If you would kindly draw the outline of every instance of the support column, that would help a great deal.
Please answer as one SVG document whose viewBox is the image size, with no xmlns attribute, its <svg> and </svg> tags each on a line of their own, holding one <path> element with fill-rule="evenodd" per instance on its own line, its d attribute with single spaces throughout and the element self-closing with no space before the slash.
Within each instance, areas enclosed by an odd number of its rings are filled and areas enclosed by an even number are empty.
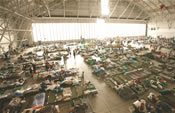
<svg viewBox="0 0 175 113">
<path fill-rule="evenodd" d="M 147 38 L 148 34 L 148 23 L 146 23 L 145 35 Z"/>
</svg>

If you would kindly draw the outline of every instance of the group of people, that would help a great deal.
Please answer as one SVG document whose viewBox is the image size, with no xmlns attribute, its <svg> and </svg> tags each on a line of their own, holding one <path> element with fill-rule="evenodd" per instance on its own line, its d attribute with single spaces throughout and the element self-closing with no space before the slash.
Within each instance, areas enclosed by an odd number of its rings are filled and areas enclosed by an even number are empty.
<svg viewBox="0 0 175 113">
<path fill-rule="evenodd" d="M 47 71 L 52 70 L 56 70 L 60 68 L 61 68 L 61 67 L 58 62 L 50 62 L 47 60 L 48 56 L 48 50 L 46 49 L 44 49 L 43 55 L 45 62 L 45 70 Z M 30 66 L 29 70 L 32 75 L 36 73 L 36 65 L 33 61 Z M 78 49 L 75 49 L 74 51 L 73 49 L 73 53 L 74 59 L 77 53 Z M 70 55 L 71 55 L 71 51 L 69 47 L 68 48 L 67 50 Z M 64 62 L 66 59 L 67 58 L 64 58 Z M 20 58 L 22 59 L 21 55 Z"/>
<path fill-rule="evenodd" d="M 78 52 L 78 48 L 77 48 L 73 50 L 73 53 L 74 59 L 75 57 Z M 71 54 L 72 56 L 71 51 L 69 47 L 68 48 L 67 50 L 70 55 L 71 57 Z"/>
<path fill-rule="evenodd" d="M 53 69 L 55 67 L 55 63 L 53 62 L 50 64 L 47 60 L 45 63 L 45 68 L 47 72 L 49 69 Z"/>
<path fill-rule="evenodd" d="M 174 113 L 171 106 L 167 104 L 167 103 L 160 100 L 154 93 L 150 93 L 148 96 L 148 100 L 151 102 L 147 103 L 144 99 L 139 99 L 133 103 L 134 109 L 135 107 L 135 112 L 133 113 Z"/>
<path fill-rule="evenodd" d="M 54 62 L 50 63 L 47 61 L 45 63 L 45 69 L 46 71 L 59 69 L 60 67 L 59 63 L 58 62 Z"/>
<path fill-rule="evenodd" d="M 59 69 L 59 67 L 60 67 L 58 62 L 54 63 L 56 62 L 49 63 L 47 60 L 45 63 L 45 69 L 46 71 Z M 29 69 L 31 75 L 32 73 L 32 75 L 36 73 L 36 64 L 35 63 L 31 63 L 30 68 Z"/>
</svg>

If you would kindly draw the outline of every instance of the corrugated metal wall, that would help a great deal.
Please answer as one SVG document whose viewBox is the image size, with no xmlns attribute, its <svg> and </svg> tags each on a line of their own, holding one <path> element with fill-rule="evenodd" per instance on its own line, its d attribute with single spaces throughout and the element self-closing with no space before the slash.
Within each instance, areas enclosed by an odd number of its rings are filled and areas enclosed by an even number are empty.
<svg viewBox="0 0 175 113">
<path fill-rule="evenodd" d="M 32 26 L 33 30 L 34 40 L 35 42 L 40 41 L 48 41 L 67 40 L 71 40 L 80 39 L 81 37 L 86 39 L 99 38 L 99 39 L 104 38 L 122 36 L 144 36 L 145 34 L 146 25 L 144 24 L 127 24 L 109 23 L 68 23 L 33 23 Z"/>
</svg>

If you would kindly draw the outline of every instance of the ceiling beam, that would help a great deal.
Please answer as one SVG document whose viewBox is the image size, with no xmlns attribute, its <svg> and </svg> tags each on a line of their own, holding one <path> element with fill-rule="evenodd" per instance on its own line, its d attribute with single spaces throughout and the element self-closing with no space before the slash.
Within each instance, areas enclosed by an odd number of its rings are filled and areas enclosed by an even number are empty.
<svg viewBox="0 0 175 113">
<path fill-rule="evenodd" d="M 139 18 L 143 13 L 143 10 L 141 10 L 139 14 L 136 16 L 135 20 Z"/>
<path fill-rule="evenodd" d="M 79 13 L 80 5 L 80 0 L 77 1 L 78 6 L 77 11 L 77 17 L 79 17 Z"/>
<path fill-rule="evenodd" d="M 120 1 L 121 0 L 117 0 L 117 1 L 114 6 L 110 14 L 109 15 L 109 19 L 111 17 L 114 12 Z"/>
<path fill-rule="evenodd" d="M 5 42 L 7 43 L 0 43 L 2 45 L 3 44 L 9 44 L 9 42 Z M 1 46 L 0 47 L 1 49 Z"/>
<path fill-rule="evenodd" d="M 7 7 L 10 7 L 11 10 L 15 10 L 13 12 L 20 12 L 21 14 L 26 14 L 26 12 L 28 13 L 28 11 L 27 10 L 30 10 L 28 9 L 30 5 L 30 7 L 33 2 L 29 2 L 27 0 L 21 0 L 20 3 L 21 4 L 20 7 L 17 7 L 17 5 L 16 6 L 12 4 L 12 6 L 11 5 Z M 27 9 L 27 10 L 26 10 Z M 26 16 L 27 16 L 27 15 Z"/>
<path fill-rule="evenodd" d="M 173 5 L 166 6 L 166 8 L 160 9 L 161 8 L 156 8 L 151 10 L 147 10 L 148 13 L 153 13 L 163 11 L 169 9 L 167 10 L 174 9 L 175 9 L 175 4 Z"/>
<path fill-rule="evenodd" d="M 151 17 L 149 15 L 145 17 L 144 16 L 143 20 L 149 19 Z"/>
<path fill-rule="evenodd" d="M 48 5 L 50 10 L 50 11 L 56 9 L 54 8 L 59 8 L 59 5 L 60 7 L 63 3 L 62 2 L 64 1 L 62 0 L 62 1 L 57 3 L 55 1 L 54 4 Z M 43 11 L 43 12 L 39 14 L 39 15 L 47 13 L 45 12 L 47 11 Z"/>
<path fill-rule="evenodd" d="M 166 10 L 168 14 L 171 14 L 171 11 L 167 8 L 166 7 L 166 6 L 162 9 L 166 9 Z M 160 3 L 164 5 L 165 5 L 161 0 L 158 0 L 159 2 Z M 169 5 L 169 2 L 168 3 Z M 170 5 L 171 5 L 171 4 L 170 3 Z"/>
<path fill-rule="evenodd" d="M 129 15 L 128 15 L 127 19 L 130 17 L 133 12 L 136 5 L 135 6 L 135 3 L 130 11 Z"/>
<path fill-rule="evenodd" d="M 97 0 L 97 9 L 95 10 L 98 10 L 97 15 L 97 16 L 101 16 L 101 6 L 100 8 L 101 4 L 101 0 Z"/>
<path fill-rule="evenodd" d="M 47 13 L 49 12 L 44 10 L 46 10 L 46 8 L 44 7 L 39 7 L 41 6 L 37 7 L 30 8 L 32 9 L 30 11 L 29 9 L 29 14 L 27 15 L 32 15 L 33 16 Z M 58 4 L 57 2 L 59 1 L 60 4 L 58 5 L 62 4 L 62 1 L 64 0 L 54 0 L 54 2 L 50 2 L 48 5 L 49 9 L 50 10 L 56 7 Z M 43 12 L 38 12 L 40 9 L 43 10 Z M 31 3 L 32 3 L 32 2 L 31 1 Z M 36 6 L 36 5 L 35 4 L 35 6 Z M 38 6 L 38 5 L 37 4 L 37 6 Z M 43 9 L 41 9 L 41 8 L 42 8 Z"/>
<path fill-rule="evenodd" d="M 0 24 L 0 28 L 3 28 L 3 26 L 5 22 L 2 20 L 2 23 Z"/>
<path fill-rule="evenodd" d="M 98 9 L 96 8 L 99 8 L 98 2 L 99 4 L 98 0 L 95 2 L 94 8 L 93 6 L 92 8 L 92 12 L 91 10 L 90 18 L 91 18 L 95 11 L 93 11 Z"/>
<path fill-rule="evenodd" d="M 9 31 L 7 31 L 8 33 L 8 38 L 7 41 L 8 39 L 11 43 L 11 36 Z M 7 24 L 8 29 L 9 28 L 9 24 Z"/>
<path fill-rule="evenodd" d="M 139 0 L 143 2 L 138 2 L 137 5 L 141 10 L 143 8 L 145 13 L 149 15 L 150 17 L 159 16 L 161 15 L 158 13 L 152 14 L 152 16 L 149 12 L 148 14 L 146 10 L 145 11 L 146 7 L 142 5 L 145 4 L 148 8 L 153 9 L 148 3 L 143 0 Z M 140 4 L 141 3 L 143 4 Z"/>
<path fill-rule="evenodd" d="M 89 6 L 88 10 L 89 14 L 88 15 L 92 14 L 91 13 L 91 7 L 90 9 L 91 5 L 90 7 L 90 2 L 88 2 L 88 8 Z"/>
<path fill-rule="evenodd" d="M 0 6 L 0 9 L 5 10 L 12 13 L 13 14 L 17 15 L 31 21 L 34 21 L 32 19 L 17 12 L 14 12 L 4 7 Z"/>
<path fill-rule="evenodd" d="M 11 42 L 11 40 L 5 36 L 2 37 L 4 38 L 10 42 Z M 0 35 L 4 35 L 2 34 L 0 34 Z"/>
<path fill-rule="evenodd" d="M 66 11 L 65 10 L 66 4 L 65 3 L 66 1 L 65 0 L 63 1 L 64 13 L 63 11 L 64 15 L 65 18 L 66 15 Z"/>
<path fill-rule="evenodd" d="M 28 31 L 31 32 L 33 30 L 27 29 L 6 29 L 6 31 L 13 31 L 24 32 Z M 0 30 L 4 30 L 2 29 L 0 29 Z"/>
<path fill-rule="evenodd" d="M 7 24 L 4 29 L 1 31 L 3 31 L 0 38 L 0 43 L 1 41 L 4 37 L 5 31 L 6 33 L 7 26 Z M 8 24 L 8 23 L 9 22 L 5 23 Z"/>
<path fill-rule="evenodd" d="M 12 40 L 10 32 L 8 30 L 8 35 L 10 43 Z"/>
<path fill-rule="evenodd" d="M 63 20 L 61 19 L 66 20 L 68 20 L 66 19 L 70 20 L 68 19 L 73 20 L 75 19 L 76 20 L 80 19 L 79 20 L 87 19 L 88 20 L 95 20 L 99 17 L 98 16 L 90 18 L 91 17 L 81 17 L 77 18 L 76 16 L 74 17 L 50 17 L 52 18 L 48 17 L 37 17 L 33 18 L 36 22 L 39 21 L 40 22 L 44 22 L 44 20 L 49 20 L 47 21 L 52 20 L 50 21 L 55 20 Z M 134 18 L 132 19 L 126 19 L 128 18 L 124 19 L 112 18 L 108 18 L 110 19 L 106 19 L 110 21 L 111 20 L 118 20 L 131 21 L 139 21 L 137 22 L 141 21 L 144 21 L 145 23 L 145 20 L 135 20 Z M 104 18 L 105 20 L 105 17 Z"/>
<path fill-rule="evenodd" d="M 148 2 L 144 1 L 145 3 L 149 2 L 148 5 L 149 6 L 151 6 L 150 3 L 156 7 L 152 7 L 152 9 L 156 8 L 157 6 L 157 4 L 156 4 L 150 0 L 148 0 L 146 1 Z M 162 15 L 160 13 L 157 14 Z M 159 7 L 158 6 L 158 8 L 159 8 Z"/>
<path fill-rule="evenodd" d="M 133 0 L 131 0 L 127 6 L 118 18 L 120 19 L 125 13 L 128 9 L 131 4 L 132 4 Z"/>
<path fill-rule="evenodd" d="M 49 18 L 50 17 L 51 17 L 50 9 L 49 8 L 45 0 L 43 0 L 43 2 L 47 10 Z"/>
</svg>

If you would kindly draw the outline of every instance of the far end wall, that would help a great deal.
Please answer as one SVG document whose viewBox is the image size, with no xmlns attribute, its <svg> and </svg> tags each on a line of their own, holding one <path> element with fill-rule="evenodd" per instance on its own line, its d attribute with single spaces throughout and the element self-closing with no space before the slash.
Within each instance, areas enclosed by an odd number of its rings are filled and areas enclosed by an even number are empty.
<svg viewBox="0 0 175 113">
<path fill-rule="evenodd" d="M 159 36 L 168 38 L 175 37 L 175 18 L 170 20 L 169 25 L 167 21 L 164 17 L 160 17 L 157 19 L 151 20 L 148 24 L 148 36 L 156 37 Z"/>
</svg>

